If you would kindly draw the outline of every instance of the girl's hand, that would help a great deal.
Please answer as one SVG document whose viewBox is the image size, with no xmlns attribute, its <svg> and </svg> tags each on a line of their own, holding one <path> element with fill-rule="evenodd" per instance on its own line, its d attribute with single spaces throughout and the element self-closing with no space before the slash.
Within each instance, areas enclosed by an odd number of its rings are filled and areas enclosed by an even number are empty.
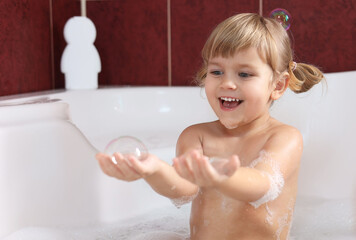
<svg viewBox="0 0 356 240">
<path fill-rule="evenodd" d="M 205 156 L 198 151 L 194 150 L 174 159 L 173 160 L 173 165 L 176 171 L 180 176 L 197 185 L 203 187 L 212 187 L 232 176 L 240 166 L 239 158 L 235 154 L 228 159 L 220 159 L 217 161 L 210 163 L 209 158 Z"/>
<path fill-rule="evenodd" d="M 128 181 L 132 181 L 149 176 L 156 172 L 159 167 L 159 163 L 158 165 L 159 159 L 155 156 L 150 154 L 143 160 L 139 160 L 134 156 L 130 155 L 124 156 L 120 153 L 116 153 L 112 156 L 102 153 L 97 153 L 96 157 L 103 172 L 109 176 L 114 177 L 121 180 Z"/>
</svg>

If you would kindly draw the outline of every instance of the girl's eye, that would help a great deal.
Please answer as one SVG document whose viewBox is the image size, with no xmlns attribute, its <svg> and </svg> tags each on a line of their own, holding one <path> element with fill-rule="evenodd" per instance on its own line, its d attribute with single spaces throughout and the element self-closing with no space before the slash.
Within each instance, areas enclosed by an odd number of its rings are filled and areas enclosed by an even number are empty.
<svg viewBox="0 0 356 240">
<path fill-rule="evenodd" d="M 221 71 L 216 70 L 214 71 L 209 72 L 213 75 L 218 76 L 222 75 L 224 73 Z"/>
<path fill-rule="evenodd" d="M 245 78 L 252 76 L 248 73 L 242 72 L 238 74 L 240 77 Z"/>
</svg>

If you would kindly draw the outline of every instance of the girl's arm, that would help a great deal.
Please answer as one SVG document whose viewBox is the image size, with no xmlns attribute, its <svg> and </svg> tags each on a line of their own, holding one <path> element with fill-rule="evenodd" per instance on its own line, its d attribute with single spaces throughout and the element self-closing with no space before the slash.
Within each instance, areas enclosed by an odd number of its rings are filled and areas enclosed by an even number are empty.
<svg viewBox="0 0 356 240">
<path fill-rule="evenodd" d="M 268 193 L 271 189 L 276 192 L 281 191 L 284 183 L 292 176 L 298 172 L 300 159 L 302 151 L 302 136 L 296 129 L 289 127 L 282 127 L 278 133 L 273 134 L 263 147 L 259 158 L 254 161 L 251 166 L 245 167 L 239 167 L 240 162 L 236 154 L 229 159 L 228 167 L 233 169 L 232 173 L 225 175 L 218 174 L 209 162 L 207 157 L 196 151 L 192 151 L 188 157 L 182 157 L 175 159 L 175 167 L 177 171 L 181 176 L 198 185 L 204 187 L 213 187 L 225 195 L 241 201 L 252 202 L 259 200 Z"/>
<path fill-rule="evenodd" d="M 132 181 L 143 178 L 157 193 L 172 199 L 178 199 L 178 198 L 191 196 L 196 194 L 198 190 L 198 186 L 195 184 L 181 177 L 172 166 L 161 160 L 156 155 L 149 154 L 147 158 L 141 161 L 132 156 L 125 158 L 122 154 L 118 153 L 114 154 L 117 164 L 113 163 L 111 156 L 102 153 L 98 153 L 96 157 L 103 172 L 112 177 L 126 181 Z M 198 134 L 194 131 L 183 131 L 178 140 L 177 145 L 177 154 L 183 154 L 191 149 L 199 149 L 201 153 L 201 143 Z"/>
<path fill-rule="evenodd" d="M 277 197 L 282 190 L 285 182 L 298 173 L 303 144 L 302 137 L 299 131 L 288 126 L 284 126 L 281 130 L 271 136 L 264 146 L 260 154 L 259 158 L 254 161 L 251 166 L 238 169 L 232 177 L 222 182 L 218 183 L 216 187 L 223 193 L 233 198 L 248 202 L 255 202 L 268 194 L 268 197 L 273 199 Z"/>
<path fill-rule="evenodd" d="M 178 199 L 182 197 L 194 196 L 198 192 L 199 188 L 195 183 L 188 180 L 189 179 L 182 178 L 173 167 L 162 161 L 160 162 L 164 165 L 160 168 L 161 170 L 145 178 L 145 179 L 157 193 L 163 195 L 172 199 Z M 198 128 L 194 125 L 185 129 L 180 135 L 177 142 L 176 149 L 176 156 L 186 155 L 192 150 L 202 153 L 202 148 L 201 139 Z"/>
<path fill-rule="evenodd" d="M 143 160 L 139 160 L 133 156 L 124 157 L 119 153 L 114 154 L 117 164 L 113 163 L 112 156 L 102 153 L 98 153 L 96 156 L 100 166 L 104 173 L 111 177 L 130 182 L 139 179 L 143 179 L 159 194 L 173 199 L 192 195 L 197 191 L 197 186 L 194 184 L 179 176 L 176 172 L 173 167 L 168 164 L 154 155 L 149 154 L 147 158 Z"/>
<path fill-rule="evenodd" d="M 198 186 L 179 176 L 173 167 L 165 162 L 159 159 L 159 164 L 161 165 L 158 170 L 154 173 L 143 178 L 152 188 L 155 191 L 159 194 L 172 199 L 178 199 L 184 197 L 195 195 L 198 189 Z"/>
</svg>

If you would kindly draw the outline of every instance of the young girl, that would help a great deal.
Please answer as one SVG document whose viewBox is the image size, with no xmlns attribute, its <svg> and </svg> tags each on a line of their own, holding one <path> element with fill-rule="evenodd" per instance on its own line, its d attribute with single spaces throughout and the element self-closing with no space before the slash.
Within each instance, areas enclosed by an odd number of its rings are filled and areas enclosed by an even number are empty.
<svg viewBox="0 0 356 240">
<path fill-rule="evenodd" d="M 197 77 L 200 85 L 204 86 L 209 103 L 218 117 L 217 121 L 190 126 L 182 132 L 177 142 L 176 153 L 172 167 L 152 154 L 141 162 L 132 156 L 125 158 L 119 153 L 115 154 L 117 164 L 112 163 L 111 156 L 100 153 L 97 158 L 102 169 L 107 175 L 126 181 L 131 181 L 142 178 L 158 193 L 172 199 L 193 199 L 191 211 L 190 232 L 192 240 L 229 240 L 288 239 L 297 191 L 297 179 L 303 145 L 301 135 L 299 131 L 272 118 L 269 113 L 269 109 L 274 100 L 279 99 L 288 87 L 296 93 L 307 91 L 315 84 L 321 81 L 323 75 L 318 69 L 310 65 L 293 62 L 293 53 L 288 35 L 284 28 L 275 20 L 248 13 L 233 16 L 218 25 L 207 41 L 202 51 L 203 65 Z"/>
</svg>

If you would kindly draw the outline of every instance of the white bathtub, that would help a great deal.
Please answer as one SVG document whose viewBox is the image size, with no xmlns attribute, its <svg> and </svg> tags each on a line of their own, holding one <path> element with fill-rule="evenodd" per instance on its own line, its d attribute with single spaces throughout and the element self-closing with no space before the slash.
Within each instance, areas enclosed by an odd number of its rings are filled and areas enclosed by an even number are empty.
<svg viewBox="0 0 356 240">
<path fill-rule="evenodd" d="M 143 216 L 152 225 L 141 225 L 140 234 L 147 230 L 171 231 L 180 221 L 181 232 L 188 231 L 189 206 L 182 209 L 175 209 L 169 200 L 154 193 L 144 181 L 126 183 L 105 176 L 100 170 L 94 157 L 96 152 L 103 149 L 111 139 L 124 135 L 131 135 L 140 138 L 147 146 L 149 150 L 169 162 L 174 155 L 174 146 L 180 131 L 192 124 L 216 119 L 206 100 L 204 91 L 197 87 L 128 87 L 124 88 L 106 88 L 95 90 L 46 92 L 0 98 L 0 239 L 137 239 L 123 236 L 120 231 L 131 231 L 127 224 L 134 228 L 142 219 L 134 216 Z M 356 130 L 356 109 L 353 97 L 356 86 L 356 71 L 327 75 L 327 85 L 318 85 L 308 93 L 297 95 L 289 91 L 272 106 L 271 113 L 278 119 L 299 129 L 304 137 L 304 151 L 300 172 L 298 197 L 292 234 L 293 239 L 355 239 L 356 191 L 356 157 L 354 153 Z M 165 223 L 171 221 L 164 230 L 161 226 L 163 219 Z"/>
</svg>

